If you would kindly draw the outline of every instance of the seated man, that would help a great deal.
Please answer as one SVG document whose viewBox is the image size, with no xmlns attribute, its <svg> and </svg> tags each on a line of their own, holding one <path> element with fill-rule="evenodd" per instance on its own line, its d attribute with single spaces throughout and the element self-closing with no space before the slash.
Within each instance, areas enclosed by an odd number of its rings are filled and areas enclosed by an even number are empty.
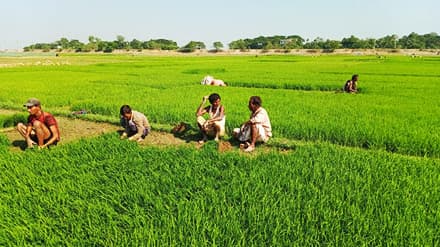
<svg viewBox="0 0 440 247">
<path fill-rule="evenodd" d="M 245 152 L 252 152 L 255 148 L 256 142 L 267 142 L 272 135 L 272 132 L 270 120 L 266 110 L 261 106 L 262 102 L 260 96 L 252 96 L 250 98 L 248 106 L 251 112 L 250 119 L 241 126 L 241 128 L 235 128 L 233 134 L 238 140 L 245 143 L 239 146 L 243 146 Z"/>
<path fill-rule="evenodd" d="M 198 142 L 203 143 L 207 141 L 207 136 L 215 136 L 215 141 L 218 141 L 220 137 L 225 134 L 225 110 L 221 103 L 221 99 L 219 94 L 215 93 L 203 97 L 202 102 L 198 108 L 196 113 L 198 126 L 204 138 Z M 211 104 L 212 105 L 204 107 L 205 104 L 208 97 Z M 209 116 L 208 121 L 202 116 L 207 113 Z"/>
<path fill-rule="evenodd" d="M 122 133 L 121 138 L 122 139 L 128 138 L 128 140 L 142 142 L 149 133 L 151 129 L 150 125 L 147 118 L 144 114 L 137 111 L 132 110 L 129 105 L 123 105 L 120 109 L 121 121 L 120 119 L 121 125 L 124 129 L 123 135 Z"/>
<path fill-rule="evenodd" d="M 23 106 L 27 107 L 27 110 L 30 114 L 26 125 L 22 123 L 17 123 L 17 129 L 20 134 L 24 137 L 27 143 L 27 148 L 33 148 L 33 145 L 38 145 L 38 148 L 45 148 L 51 145 L 56 145 L 60 140 L 60 135 L 58 125 L 56 120 L 52 114 L 42 111 L 40 101 L 35 98 L 30 98 Z"/>
<path fill-rule="evenodd" d="M 350 93 L 357 93 L 357 85 L 358 77 L 360 77 L 356 74 L 352 76 L 352 79 L 347 81 L 344 86 L 344 91 Z"/>
</svg>

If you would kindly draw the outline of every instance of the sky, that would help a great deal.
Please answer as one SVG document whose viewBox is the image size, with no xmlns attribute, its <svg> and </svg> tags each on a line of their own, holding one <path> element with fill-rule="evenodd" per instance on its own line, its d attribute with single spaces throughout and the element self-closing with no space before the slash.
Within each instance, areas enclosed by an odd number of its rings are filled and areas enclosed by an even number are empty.
<svg viewBox="0 0 440 247">
<path fill-rule="evenodd" d="M 180 47 L 191 41 L 202 41 L 209 49 L 214 41 L 221 41 L 226 48 L 231 41 L 261 36 L 284 35 L 298 35 L 306 39 L 312 40 L 318 37 L 325 39 L 341 40 L 352 35 L 361 38 L 379 38 L 396 33 L 400 38 L 413 32 L 424 34 L 433 32 L 440 33 L 440 0 L 272 0 L 226 0 L 220 1 L 200 0 L 97 0 L 2 0 L 0 7 L 0 50 L 20 49 L 31 44 L 55 42 L 61 38 L 74 39 L 87 43 L 89 36 L 94 36 L 106 41 L 116 40 L 117 35 L 122 35 L 127 42 L 135 38 L 143 41 L 162 38 L 176 41 Z"/>
</svg>

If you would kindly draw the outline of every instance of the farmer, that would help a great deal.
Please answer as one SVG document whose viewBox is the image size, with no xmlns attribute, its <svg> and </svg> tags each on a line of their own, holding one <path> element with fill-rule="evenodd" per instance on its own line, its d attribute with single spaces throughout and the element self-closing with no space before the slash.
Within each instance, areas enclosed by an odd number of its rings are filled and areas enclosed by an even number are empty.
<svg viewBox="0 0 440 247">
<path fill-rule="evenodd" d="M 251 113 L 250 119 L 241 126 L 241 128 L 235 128 L 233 134 L 239 141 L 244 142 L 239 147 L 243 147 L 245 152 L 252 152 L 255 148 L 256 142 L 261 142 L 266 143 L 272 135 L 272 132 L 270 120 L 267 111 L 261 106 L 262 104 L 261 98 L 258 96 L 251 96 L 249 100 L 248 106 Z"/>
<path fill-rule="evenodd" d="M 60 135 L 58 125 L 56 120 L 53 115 L 47 112 L 42 112 L 40 101 L 35 98 L 31 98 L 22 106 L 26 107 L 29 114 L 27 124 L 19 123 L 17 125 L 17 129 L 20 134 L 25 138 L 28 148 L 33 148 L 34 145 L 38 145 L 38 148 L 41 149 L 45 148 L 51 145 L 56 145 L 60 140 Z"/>
<path fill-rule="evenodd" d="M 124 139 L 128 137 L 128 140 L 133 141 L 142 142 L 149 133 L 151 129 L 150 125 L 146 117 L 143 113 L 136 111 L 132 110 L 129 105 L 124 105 L 120 108 L 120 112 L 121 118 L 120 120 L 121 126 L 125 129 L 120 138 Z"/>
<path fill-rule="evenodd" d="M 227 82 L 226 84 L 223 80 L 217 79 L 209 75 L 206 75 L 201 82 L 202 85 L 206 85 L 219 86 L 227 86 Z"/>
<path fill-rule="evenodd" d="M 198 126 L 203 136 L 202 140 L 199 141 L 199 143 L 203 143 L 207 141 L 208 136 L 215 136 L 215 141 L 218 141 L 220 137 L 225 134 L 225 109 L 223 105 L 221 105 L 221 98 L 219 94 L 215 93 L 208 96 L 204 96 L 201 103 L 196 112 Z M 207 120 L 202 116 L 207 113 L 210 116 Z M 208 99 L 211 105 L 204 107 L 205 104 Z"/>
<path fill-rule="evenodd" d="M 360 77 L 356 74 L 354 74 L 351 80 L 347 80 L 344 86 L 344 91 L 348 93 L 357 93 L 357 85 L 358 77 Z"/>
</svg>

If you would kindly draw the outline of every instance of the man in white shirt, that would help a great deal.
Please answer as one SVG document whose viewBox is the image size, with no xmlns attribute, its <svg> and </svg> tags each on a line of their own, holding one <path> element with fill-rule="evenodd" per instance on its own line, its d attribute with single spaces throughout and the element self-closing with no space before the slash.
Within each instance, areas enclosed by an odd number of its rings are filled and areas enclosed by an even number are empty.
<svg viewBox="0 0 440 247">
<path fill-rule="evenodd" d="M 234 136 L 241 141 L 244 142 L 244 152 L 252 152 L 255 148 L 255 142 L 267 142 L 272 135 L 272 132 L 270 120 L 267 111 L 261 106 L 262 102 L 260 96 L 251 96 L 249 102 L 248 106 L 251 113 L 250 119 L 246 122 L 239 128 L 234 129 Z"/>
</svg>

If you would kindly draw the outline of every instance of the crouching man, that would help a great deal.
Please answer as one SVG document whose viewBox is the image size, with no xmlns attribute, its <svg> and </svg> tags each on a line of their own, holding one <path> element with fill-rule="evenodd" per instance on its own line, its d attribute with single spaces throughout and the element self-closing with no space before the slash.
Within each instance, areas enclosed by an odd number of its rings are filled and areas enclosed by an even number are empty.
<svg viewBox="0 0 440 247">
<path fill-rule="evenodd" d="M 204 96 L 201 103 L 198 108 L 196 113 L 197 119 L 197 124 L 203 136 L 203 138 L 198 142 L 201 144 L 207 141 L 209 136 L 215 136 L 215 141 L 219 141 L 220 137 L 225 135 L 225 119 L 226 119 L 224 106 L 221 103 L 221 99 L 220 94 L 214 93 L 208 96 Z M 205 107 L 205 104 L 208 99 L 211 105 Z M 202 115 L 209 114 L 209 118 L 205 119 Z"/>
<path fill-rule="evenodd" d="M 141 142 L 150 132 L 151 128 L 146 116 L 142 113 L 132 110 L 129 105 L 124 105 L 120 108 L 120 112 L 121 118 L 120 120 L 121 126 L 125 129 L 120 138 L 123 139 L 128 138 L 128 140 Z"/>
<path fill-rule="evenodd" d="M 56 120 L 53 115 L 47 112 L 42 112 L 40 101 L 35 98 L 30 98 L 23 106 L 27 107 L 27 111 L 29 112 L 29 116 L 26 125 L 22 123 L 17 123 L 17 129 L 20 134 L 25 138 L 28 148 L 33 148 L 34 145 L 38 145 L 39 149 L 45 148 L 51 145 L 56 145 L 60 140 L 60 135 L 58 125 Z"/>
<path fill-rule="evenodd" d="M 243 142 L 239 147 L 243 147 L 245 152 L 252 152 L 255 148 L 256 142 L 261 142 L 266 143 L 272 135 L 272 132 L 270 120 L 267 111 L 261 106 L 262 102 L 260 96 L 252 96 L 250 98 L 248 106 L 251 113 L 250 119 L 241 126 L 241 128 L 235 128 L 233 132 L 234 137 Z"/>
</svg>

